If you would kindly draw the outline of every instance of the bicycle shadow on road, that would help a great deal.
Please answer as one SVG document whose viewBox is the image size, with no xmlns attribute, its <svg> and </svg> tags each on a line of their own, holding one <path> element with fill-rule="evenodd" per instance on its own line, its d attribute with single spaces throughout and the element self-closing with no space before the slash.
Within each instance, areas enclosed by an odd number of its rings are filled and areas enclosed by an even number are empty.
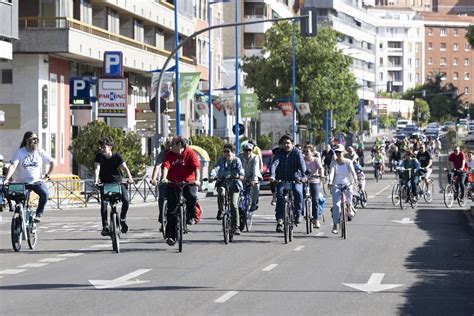
<svg viewBox="0 0 474 316">
<path fill-rule="evenodd" d="M 405 267 L 414 274 L 417 281 L 405 292 L 406 303 L 398 309 L 401 315 L 473 315 L 474 308 L 474 234 L 467 224 L 467 220 L 461 209 L 437 210 L 422 208 L 417 211 L 415 223 L 419 228 L 425 231 L 429 238 L 422 246 L 414 249 L 406 259 Z"/>
</svg>

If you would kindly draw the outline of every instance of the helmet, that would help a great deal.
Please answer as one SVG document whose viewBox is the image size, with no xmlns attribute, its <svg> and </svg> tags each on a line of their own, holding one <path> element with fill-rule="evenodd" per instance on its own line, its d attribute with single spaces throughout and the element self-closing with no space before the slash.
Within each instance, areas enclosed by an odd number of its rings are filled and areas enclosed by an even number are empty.
<svg viewBox="0 0 474 316">
<path fill-rule="evenodd" d="M 362 170 L 360 164 L 358 163 L 354 163 L 354 168 L 356 172 L 360 172 Z"/>
<path fill-rule="evenodd" d="M 254 145 L 252 143 L 248 142 L 246 143 L 242 146 L 243 151 L 244 150 L 252 150 L 254 149 Z"/>
</svg>

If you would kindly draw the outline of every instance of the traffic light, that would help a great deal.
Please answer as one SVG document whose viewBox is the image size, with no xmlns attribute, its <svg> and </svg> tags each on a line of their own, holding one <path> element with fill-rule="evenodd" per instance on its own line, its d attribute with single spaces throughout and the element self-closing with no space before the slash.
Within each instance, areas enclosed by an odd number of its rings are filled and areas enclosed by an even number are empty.
<svg viewBox="0 0 474 316">
<path fill-rule="evenodd" d="M 300 24 L 300 35 L 303 37 L 313 37 L 317 35 L 317 11 L 315 7 L 302 7 L 300 10 L 300 14 L 301 16 L 305 16 L 307 15 L 309 17 L 302 18 Z"/>
<path fill-rule="evenodd" d="M 171 133 L 171 127 L 170 116 L 167 114 L 165 114 L 161 116 L 162 120 L 162 123 L 163 137 L 168 137 Z"/>
<path fill-rule="evenodd" d="M 393 81 L 387 81 L 387 93 L 392 93 L 393 91 Z"/>
</svg>

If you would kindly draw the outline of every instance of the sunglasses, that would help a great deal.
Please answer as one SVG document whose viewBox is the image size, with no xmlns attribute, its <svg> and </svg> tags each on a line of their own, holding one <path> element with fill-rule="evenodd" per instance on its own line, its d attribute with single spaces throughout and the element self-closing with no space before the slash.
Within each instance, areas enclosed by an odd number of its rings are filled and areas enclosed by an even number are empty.
<svg viewBox="0 0 474 316">
<path fill-rule="evenodd" d="M 244 151 L 252 152 L 251 151 L 253 150 L 249 149 L 244 149 Z"/>
<path fill-rule="evenodd" d="M 222 152 L 226 153 L 230 153 L 232 151 L 228 150 L 225 150 Z"/>
<path fill-rule="evenodd" d="M 31 142 L 36 141 L 38 141 L 38 138 L 36 137 L 32 138 L 26 139 Z"/>
</svg>

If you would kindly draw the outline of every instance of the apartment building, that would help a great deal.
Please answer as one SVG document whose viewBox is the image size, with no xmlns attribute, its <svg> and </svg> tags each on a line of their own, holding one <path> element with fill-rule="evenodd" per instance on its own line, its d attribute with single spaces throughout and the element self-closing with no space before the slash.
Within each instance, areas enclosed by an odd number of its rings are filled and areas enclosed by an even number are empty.
<svg viewBox="0 0 474 316">
<path fill-rule="evenodd" d="M 0 0 L 0 17 L 2 18 L 2 22 L 0 25 L 0 59 L 7 59 L 11 60 L 13 55 L 12 54 L 13 50 L 12 43 L 14 40 L 18 40 L 18 0 Z M 9 75 L 5 73 L 5 77 L 9 77 Z"/>
<path fill-rule="evenodd" d="M 440 14 L 455 15 L 465 15 L 474 16 L 474 1 L 470 0 L 433 0 L 433 12 L 436 12 Z"/>
<path fill-rule="evenodd" d="M 33 0 L 19 2 L 19 40 L 14 46 L 13 60 L 0 62 L 0 68 L 10 70 L 12 74 L 12 85 L 0 85 L 0 103 L 7 108 L 6 117 L 13 118 L 9 128 L 1 131 L 0 146 L 3 155 L 7 157 L 14 151 L 25 130 L 38 131 L 41 146 L 57 160 L 59 173 L 71 173 L 71 156 L 67 149 L 73 136 L 81 127 L 97 117 L 96 102 L 92 102 L 92 110 L 71 110 L 69 105 L 70 77 L 87 77 L 92 84 L 103 75 L 104 51 L 120 51 L 123 55 L 124 75 L 128 80 L 128 104 L 126 117 L 113 117 L 103 118 L 109 125 L 129 130 L 136 130 L 135 109 L 137 104 L 150 102 L 151 71 L 161 68 L 174 46 L 174 0 L 129 1 L 125 0 Z M 208 53 L 209 37 L 203 34 L 180 49 L 179 72 L 201 72 L 201 81 L 207 81 Z M 207 26 L 207 0 L 194 1 L 178 0 L 179 11 L 178 28 L 180 41 L 197 30 Z M 196 118 L 192 102 L 184 102 L 180 105 L 182 134 L 186 136 L 193 132 L 189 127 L 190 122 L 197 119 L 203 119 L 202 126 L 206 126 L 207 118 Z M 153 123 L 150 128 L 137 130 L 143 138 L 144 151 L 150 153 L 153 146 Z M 216 65 L 222 65 L 222 50 L 217 37 L 214 41 L 212 54 Z M 222 5 L 215 5 L 213 13 L 215 17 L 222 16 Z M 215 85 L 220 84 L 220 77 L 215 75 Z"/>
<path fill-rule="evenodd" d="M 423 14 L 425 21 L 425 56 L 426 66 L 425 77 L 429 79 L 439 73 L 442 75 L 442 79 L 445 84 L 453 84 L 458 90 L 458 94 L 463 94 L 462 99 L 466 102 L 474 104 L 474 51 L 465 37 L 469 25 L 474 23 L 474 17 L 464 16 L 441 15 L 425 13 Z"/>
<path fill-rule="evenodd" d="M 385 8 L 408 8 L 412 9 L 416 11 L 432 11 L 435 0 L 372 0 L 372 5 L 376 7 Z"/>
</svg>

